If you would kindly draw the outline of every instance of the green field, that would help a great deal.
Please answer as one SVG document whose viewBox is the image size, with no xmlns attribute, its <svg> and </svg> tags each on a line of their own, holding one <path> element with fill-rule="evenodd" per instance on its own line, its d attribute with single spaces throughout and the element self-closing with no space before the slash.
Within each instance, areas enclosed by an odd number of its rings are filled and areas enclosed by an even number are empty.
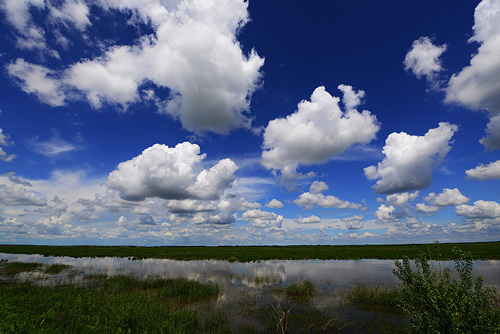
<svg viewBox="0 0 500 334">
<path fill-rule="evenodd" d="M 299 260 L 312 259 L 329 260 L 384 259 L 399 259 L 406 256 L 414 260 L 420 252 L 430 253 L 433 259 L 448 260 L 453 258 L 451 250 L 455 246 L 473 254 L 475 260 L 500 260 L 500 242 L 488 242 L 486 243 L 454 243 L 424 244 L 380 245 L 338 246 L 231 246 L 209 247 L 176 247 L 172 246 L 158 247 L 110 246 L 48 246 L 26 245 L 0 245 L 0 253 L 31 254 L 39 254 L 47 256 L 92 257 L 129 257 L 138 259 L 149 258 L 183 260 L 206 260 L 210 259 L 246 262 L 264 260 Z"/>
</svg>

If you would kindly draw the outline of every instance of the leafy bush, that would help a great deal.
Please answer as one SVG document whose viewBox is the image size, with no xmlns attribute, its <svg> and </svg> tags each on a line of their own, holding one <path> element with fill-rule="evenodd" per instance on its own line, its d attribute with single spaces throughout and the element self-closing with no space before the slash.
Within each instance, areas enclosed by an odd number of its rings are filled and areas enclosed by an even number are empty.
<svg viewBox="0 0 500 334">
<path fill-rule="evenodd" d="M 474 280 L 472 276 L 473 261 L 471 253 L 466 253 L 455 247 L 453 251 L 456 271 L 459 279 L 451 277 L 451 272 L 448 268 L 438 271 L 430 267 L 427 256 L 423 253 L 415 260 L 416 270 L 412 270 L 409 259 L 404 257 L 402 261 L 395 260 L 396 269 L 392 272 L 401 280 L 403 296 L 400 301 L 401 308 L 410 315 L 414 331 L 420 333 L 500 333 L 500 310 L 493 290 L 483 287 L 483 278 L 479 277 Z"/>
</svg>

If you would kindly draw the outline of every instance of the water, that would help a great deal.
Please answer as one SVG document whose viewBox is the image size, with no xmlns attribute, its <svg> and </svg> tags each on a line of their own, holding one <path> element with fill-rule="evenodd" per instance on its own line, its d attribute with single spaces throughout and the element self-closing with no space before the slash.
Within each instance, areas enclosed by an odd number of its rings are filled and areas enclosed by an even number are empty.
<svg viewBox="0 0 500 334">
<path fill-rule="evenodd" d="M 264 284 L 280 282 L 284 284 L 301 280 L 308 280 L 317 285 L 327 285 L 333 288 L 346 289 L 354 285 L 370 285 L 395 286 L 399 283 L 392 271 L 395 267 L 393 260 L 378 260 L 374 259 L 356 260 L 277 260 L 243 263 L 211 260 L 182 261 L 163 259 L 147 259 L 135 260 L 124 258 L 111 257 L 93 258 L 47 257 L 40 255 L 12 254 L 0 253 L 0 259 L 7 260 L 11 262 L 36 262 L 48 265 L 55 264 L 66 264 L 72 266 L 72 278 L 78 280 L 79 275 L 96 274 L 104 274 L 109 276 L 122 275 L 131 275 L 138 278 L 146 278 L 150 276 L 169 278 L 182 278 L 204 282 L 215 282 L 225 287 L 238 286 L 257 287 Z M 489 261 L 474 261 L 473 276 L 483 275 L 485 286 L 500 287 L 500 261 L 493 260 Z M 454 261 L 443 261 L 439 263 L 434 261 L 430 264 L 436 269 L 451 268 L 453 273 Z"/>
</svg>

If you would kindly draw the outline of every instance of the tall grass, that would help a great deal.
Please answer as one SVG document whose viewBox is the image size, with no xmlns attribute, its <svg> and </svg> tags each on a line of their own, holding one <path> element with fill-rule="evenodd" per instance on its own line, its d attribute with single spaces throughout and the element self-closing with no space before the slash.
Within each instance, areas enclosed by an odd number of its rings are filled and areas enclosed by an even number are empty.
<svg viewBox="0 0 500 334">
<path fill-rule="evenodd" d="M 221 317 L 211 316 L 205 320 L 196 312 L 183 307 L 186 303 L 217 295 L 219 291 L 218 286 L 204 284 L 183 280 L 148 279 L 143 281 L 127 276 L 120 276 L 108 279 L 96 278 L 99 283 L 90 288 L 72 285 L 61 287 L 42 287 L 29 283 L 0 285 L 0 333 L 30 333 L 34 332 L 47 333 L 199 333 L 203 332 L 224 333 L 229 331 Z"/>
</svg>

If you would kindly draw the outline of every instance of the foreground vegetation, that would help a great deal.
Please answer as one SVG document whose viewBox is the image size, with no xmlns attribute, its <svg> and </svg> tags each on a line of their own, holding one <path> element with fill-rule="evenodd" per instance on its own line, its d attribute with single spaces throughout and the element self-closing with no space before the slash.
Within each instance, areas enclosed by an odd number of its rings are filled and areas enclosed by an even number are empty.
<svg viewBox="0 0 500 334">
<path fill-rule="evenodd" d="M 203 284 L 194 281 L 157 279 L 138 280 L 129 276 L 119 276 L 111 278 L 92 276 L 86 286 L 78 286 L 72 285 L 52 287 L 41 287 L 31 283 L 17 283 L 0 285 L 0 333 L 201 333 L 224 333 L 229 331 L 219 313 L 203 318 L 197 312 L 184 308 L 185 304 L 216 296 L 219 292 L 219 286 Z"/>
<path fill-rule="evenodd" d="M 144 247 L 122 246 L 46 246 L 24 245 L 0 245 L 0 253 L 33 254 L 39 254 L 47 256 L 92 257 L 129 257 L 138 259 L 151 258 L 156 258 L 180 260 L 206 260 L 210 259 L 246 262 L 264 260 L 291 260 L 314 259 L 326 260 L 373 259 L 401 259 L 404 255 L 411 259 L 415 259 L 423 252 L 433 259 L 438 258 L 437 250 L 434 245 L 420 244 L 405 244 L 403 245 L 318 246 L 232 246 L 210 247 Z M 439 258 L 444 261 L 453 259 L 452 249 L 457 246 L 464 251 L 474 253 L 474 260 L 500 260 L 500 242 L 491 242 L 487 243 L 476 243 L 440 244 L 440 253 Z"/>
</svg>

